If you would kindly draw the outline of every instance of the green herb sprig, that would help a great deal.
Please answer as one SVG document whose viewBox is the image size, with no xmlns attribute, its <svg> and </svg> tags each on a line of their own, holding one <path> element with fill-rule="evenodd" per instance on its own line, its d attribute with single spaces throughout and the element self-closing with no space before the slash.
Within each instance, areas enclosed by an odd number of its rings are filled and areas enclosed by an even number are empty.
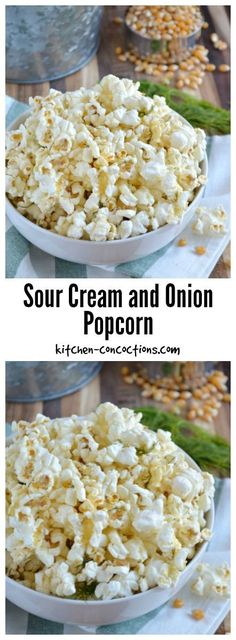
<svg viewBox="0 0 236 640">
<path fill-rule="evenodd" d="M 199 99 L 181 90 L 175 89 L 162 84 L 152 83 L 147 80 L 140 80 L 140 90 L 146 95 L 150 97 L 157 95 L 165 97 L 168 106 L 176 111 L 181 115 L 194 127 L 198 127 L 203 128 L 208 135 L 219 134 L 230 134 L 230 111 L 213 105 L 207 101 Z"/>
<path fill-rule="evenodd" d="M 211 472 L 219 476 L 229 476 L 230 472 L 230 446 L 226 440 L 220 436 L 210 434 L 201 427 L 167 412 L 160 411 L 160 410 L 150 406 L 146 406 L 134 410 L 142 413 L 142 423 L 154 431 L 160 429 L 171 432 L 173 441 L 195 460 L 202 470 Z"/>
</svg>

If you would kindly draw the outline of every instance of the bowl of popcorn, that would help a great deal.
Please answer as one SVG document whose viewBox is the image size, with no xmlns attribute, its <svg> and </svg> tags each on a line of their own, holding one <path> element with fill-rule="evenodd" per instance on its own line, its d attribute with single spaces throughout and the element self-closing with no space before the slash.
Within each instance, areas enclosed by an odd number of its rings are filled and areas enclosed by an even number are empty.
<svg viewBox="0 0 236 640">
<path fill-rule="evenodd" d="M 189 222 L 201 198 L 207 176 L 206 139 L 204 131 L 194 128 L 178 114 L 169 108 L 162 97 L 149 98 L 139 91 L 139 83 L 109 75 L 91 89 L 80 88 L 76 91 L 63 93 L 51 89 L 49 96 L 30 98 L 30 110 L 18 118 L 7 133 L 6 172 L 7 213 L 10 220 L 22 235 L 39 248 L 54 256 L 74 262 L 94 265 L 117 264 L 145 256 L 163 247 L 175 238 Z"/>
<path fill-rule="evenodd" d="M 214 515 L 213 497 L 214 493 L 213 477 L 200 469 L 192 459 L 171 440 L 171 434 L 163 430 L 151 431 L 141 423 L 141 415 L 127 408 L 119 408 L 109 402 L 98 406 L 96 411 L 85 417 L 74 416 L 52 420 L 38 413 L 33 423 L 22 421 L 13 424 L 13 434 L 6 448 L 7 529 L 6 536 L 7 597 L 11 602 L 33 614 L 61 622 L 94 625 L 118 622 L 139 616 L 161 605 L 174 595 L 190 577 L 203 554 L 212 534 Z"/>
</svg>

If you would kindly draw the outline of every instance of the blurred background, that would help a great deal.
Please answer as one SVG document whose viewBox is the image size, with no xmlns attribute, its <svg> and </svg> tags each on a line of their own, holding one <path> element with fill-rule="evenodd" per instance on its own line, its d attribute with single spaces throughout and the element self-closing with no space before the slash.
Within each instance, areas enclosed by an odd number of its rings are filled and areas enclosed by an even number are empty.
<svg viewBox="0 0 236 640">
<path fill-rule="evenodd" d="M 152 8 L 164 9 L 163 5 L 144 7 L 146 11 L 138 18 L 146 32 L 145 39 L 140 31 L 136 33 L 134 42 L 134 28 L 137 17 L 132 11 L 137 9 L 135 5 L 113 6 L 34 6 L 18 6 L 6 6 L 6 28 L 7 94 L 17 98 L 22 101 L 27 101 L 29 96 L 39 95 L 47 95 L 50 86 L 61 91 L 73 90 L 83 85 L 89 87 L 106 74 L 112 73 L 118 76 L 136 79 L 147 79 L 157 82 L 161 80 L 172 86 L 176 85 L 176 78 L 182 70 L 183 86 L 189 70 L 181 66 L 193 49 L 196 44 L 202 46 L 202 55 L 198 55 L 200 64 L 205 72 L 198 80 L 198 87 L 187 86 L 189 91 L 209 100 L 214 104 L 228 108 L 230 97 L 230 74 L 219 67 L 229 65 L 230 17 L 230 6 L 200 6 L 203 28 L 196 27 L 194 36 L 184 35 L 181 39 L 181 51 L 177 53 L 174 60 L 181 69 L 175 69 L 172 77 L 170 69 L 158 70 L 156 65 L 148 65 L 142 70 L 136 60 L 124 59 L 126 52 L 135 46 L 136 56 L 148 58 L 148 51 L 157 55 L 158 45 L 152 34 L 148 39 L 148 25 L 154 22 L 155 16 L 145 15 Z M 173 31 L 169 25 L 170 37 L 173 41 Z M 207 69 L 206 56 L 212 69 Z M 131 16 L 127 21 L 127 13 L 131 8 Z M 175 9 L 184 9 L 183 5 L 177 5 Z M 163 52 L 163 62 L 165 62 L 165 52 Z"/>
<path fill-rule="evenodd" d="M 75 90 L 82 86 L 91 87 L 104 76 L 109 74 L 141 81 L 141 90 L 148 95 L 164 95 L 170 107 L 178 111 L 194 126 L 202 127 L 208 135 L 222 135 L 230 132 L 230 15 L 230 6 L 165 5 L 139 6 L 135 5 L 113 6 L 60 6 L 54 5 L 32 6 L 19 5 L 6 7 L 6 95 L 25 104 L 31 96 L 39 95 L 46 96 L 51 88 L 64 92 Z M 228 245 L 212 271 L 211 277 L 230 277 L 230 249 Z M 196 103 L 196 99 L 208 101 L 209 105 Z M 159 38 L 158 33 L 164 24 L 164 34 Z M 176 35 L 177 22 L 180 27 L 180 35 Z M 219 112 L 216 107 L 225 108 Z M 171 16 L 165 12 L 172 10 Z M 195 102 L 190 102 L 194 96 Z M 18 106 L 14 103 L 12 109 Z"/>
</svg>

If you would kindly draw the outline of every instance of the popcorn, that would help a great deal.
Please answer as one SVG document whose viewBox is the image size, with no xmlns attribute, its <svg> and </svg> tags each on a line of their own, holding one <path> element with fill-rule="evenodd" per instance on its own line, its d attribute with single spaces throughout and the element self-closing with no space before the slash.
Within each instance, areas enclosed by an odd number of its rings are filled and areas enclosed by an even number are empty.
<svg viewBox="0 0 236 640">
<path fill-rule="evenodd" d="M 100 217 L 97 216 L 95 221 L 90 223 L 85 227 L 86 231 L 86 232 L 89 236 L 90 240 L 97 242 L 106 240 L 109 234 L 111 227 L 110 223 L 106 220 L 105 216 L 102 216 L 100 213 Z"/>
<path fill-rule="evenodd" d="M 173 527 L 167 522 L 162 525 L 157 537 L 157 540 L 158 548 L 165 554 L 171 553 L 173 549 L 175 549 L 178 544 L 178 541 L 175 535 Z"/>
<path fill-rule="evenodd" d="M 210 208 L 202 206 L 197 208 L 195 212 L 195 220 L 192 225 L 192 229 L 196 234 L 209 236 L 224 235 L 227 231 L 227 215 L 222 204 L 214 208 Z"/>
<path fill-rule="evenodd" d="M 145 578 L 148 588 L 151 588 L 159 584 L 159 586 L 166 586 L 166 587 L 170 586 L 171 582 L 168 578 L 168 564 L 159 559 L 153 559 L 155 560 L 150 560 L 146 563 L 145 572 Z"/>
<path fill-rule="evenodd" d="M 123 544 L 119 535 L 116 531 L 114 531 L 110 533 L 109 538 L 111 542 L 108 545 L 108 549 L 110 553 L 113 557 L 117 559 L 122 560 L 126 558 L 128 554 L 128 552 L 124 544 Z"/>
<path fill-rule="evenodd" d="M 120 590 L 120 585 L 119 581 L 115 580 L 110 580 L 110 582 L 108 583 L 102 583 L 102 582 L 97 585 L 95 589 L 95 595 L 97 599 L 99 599 L 108 600 L 113 598 L 118 597 Z"/>
<path fill-rule="evenodd" d="M 191 590 L 198 595 L 203 596 L 213 595 L 214 596 L 228 597 L 230 594 L 230 571 L 229 567 L 227 563 L 219 566 L 213 566 L 207 563 L 202 563 L 197 566 L 196 573 L 197 574 L 194 580 L 191 584 Z"/>
<path fill-rule="evenodd" d="M 191 147 L 193 140 L 193 138 L 191 130 L 188 127 L 184 126 L 180 129 L 176 130 L 170 135 L 170 139 L 171 145 L 172 146 L 180 151 L 189 151 L 187 150 Z"/>
<path fill-rule="evenodd" d="M 157 96 L 150 98 L 144 96 L 139 90 L 139 84 L 127 79 L 121 79 L 109 74 L 101 82 L 90 89 L 81 88 L 76 91 L 63 94 L 52 89 L 47 97 L 30 98 L 31 113 L 17 131 L 8 131 L 6 150 L 6 192 L 20 213 L 33 222 L 58 234 L 75 239 L 91 240 L 97 242 L 128 238 L 146 233 L 163 225 L 181 222 L 189 203 L 194 199 L 195 190 L 205 181 L 200 164 L 204 157 L 206 145 L 205 135 L 202 130 L 192 128 L 167 106 L 165 99 Z"/>
<path fill-rule="evenodd" d="M 187 563 L 196 553 L 196 545 L 211 538 L 211 533 L 206 526 L 206 513 L 209 509 L 214 492 L 213 476 L 191 468 L 183 452 L 172 442 L 170 433 L 160 430 L 154 433 L 140 423 L 141 416 L 126 408 L 120 409 L 109 402 L 98 406 L 95 412 L 84 418 L 76 416 L 52 420 L 39 414 L 31 424 L 24 421 L 14 424 L 13 442 L 7 448 L 7 526 L 6 540 L 8 575 L 23 584 L 42 592 L 68 598 L 85 585 L 94 586 L 94 598 L 108 599 L 127 596 L 157 586 L 167 588 L 175 585 Z M 209 579 L 206 571 L 199 574 L 196 589 L 201 590 Z"/>
</svg>

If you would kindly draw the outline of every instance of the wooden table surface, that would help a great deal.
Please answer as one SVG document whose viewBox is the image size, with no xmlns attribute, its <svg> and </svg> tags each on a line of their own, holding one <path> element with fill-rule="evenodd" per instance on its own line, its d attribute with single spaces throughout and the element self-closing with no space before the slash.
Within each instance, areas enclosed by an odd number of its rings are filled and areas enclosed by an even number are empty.
<svg viewBox="0 0 236 640">
<path fill-rule="evenodd" d="M 134 71 L 133 65 L 129 62 L 120 62 L 115 55 L 115 47 L 124 45 L 123 27 L 115 24 L 113 20 L 115 16 L 123 16 L 128 6 L 107 6 L 104 10 L 100 46 L 96 56 L 80 71 L 64 78 L 55 81 L 36 84 L 6 84 L 6 93 L 18 100 L 27 103 L 30 96 L 41 95 L 47 95 L 50 88 L 54 88 L 63 92 L 77 89 L 81 86 L 90 87 L 106 74 L 114 73 L 114 75 L 132 78 L 136 80 L 144 78 L 154 81 L 156 79 L 146 74 Z M 202 7 L 205 19 L 209 24 L 209 29 L 203 32 L 202 40 L 210 52 L 210 60 L 217 66 L 222 63 L 229 64 L 230 57 L 229 49 L 219 53 L 213 46 L 209 38 L 210 33 L 216 32 L 220 38 L 230 44 L 230 6 L 215 6 Z M 217 105 L 229 108 L 230 104 L 230 74 L 217 71 L 213 73 L 207 73 L 201 86 L 195 94 Z M 215 267 L 210 277 L 215 278 L 230 276 L 230 257 L 229 248 L 227 248 Z"/>
<path fill-rule="evenodd" d="M 105 362 L 99 374 L 87 385 L 81 390 L 67 396 L 62 397 L 58 399 L 45 402 L 26 403 L 22 404 L 12 403 L 7 403 L 7 413 L 6 417 L 7 421 L 24 419 L 29 421 L 33 420 L 37 412 L 42 413 L 52 418 L 70 415 L 74 413 L 80 415 L 84 415 L 95 409 L 98 403 L 109 401 L 121 406 L 127 406 L 133 408 L 149 404 L 158 404 L 151 400 L 142 398 L 140 394 L 140 389 L 135 384 L 129 385 L 123 381 L 120 370 L 122 366 L 129 366 L 133 371 L 138 365 L 128 362 Z M 223 436 L 229 441 L 230 439 L 230 425 L 229 404 L 223 404 L 213 424 L 213 428 L 215 432 Z M 230 632 L 230 619 L 229 614 L 217 630 L 217 634 L 225 634 Z M 145 367 L 151 377 L 155 374 L 156 363 L 151 362 L 149 363 L 145 362 Z"/>
</svg>

